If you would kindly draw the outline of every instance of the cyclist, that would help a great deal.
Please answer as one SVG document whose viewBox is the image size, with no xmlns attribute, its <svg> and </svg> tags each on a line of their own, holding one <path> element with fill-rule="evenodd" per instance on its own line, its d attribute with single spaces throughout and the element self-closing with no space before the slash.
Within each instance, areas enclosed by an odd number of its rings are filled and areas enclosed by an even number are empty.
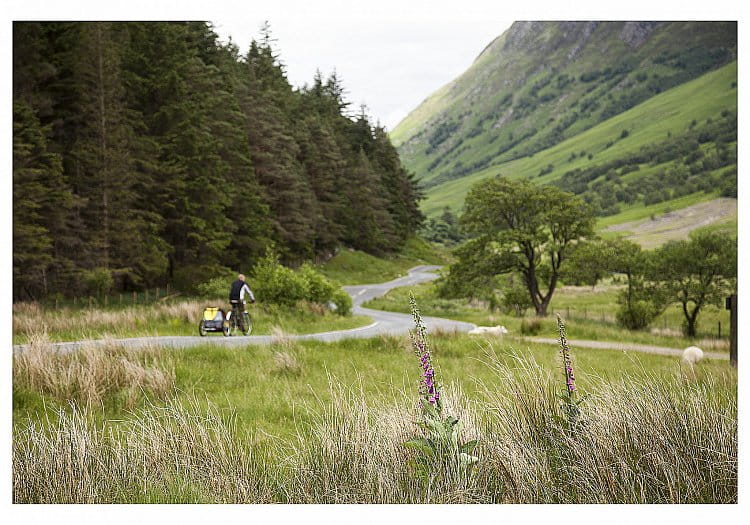
<svg viewBox="0 0 750 525">
<path fill-rule="evenodd" d="M 232 306 L 233 314 L 242 325 L 243 321 L 242 313 L 244 312 L 245 302 L 245 297 L 247 296 L 251 303 L 255 303 L 254 295 L 245 281 L 245 277 L 243 274 L 239 274 L 237 280 L 232 283 L 229 295 L 229 299 Z"/>
</svg>

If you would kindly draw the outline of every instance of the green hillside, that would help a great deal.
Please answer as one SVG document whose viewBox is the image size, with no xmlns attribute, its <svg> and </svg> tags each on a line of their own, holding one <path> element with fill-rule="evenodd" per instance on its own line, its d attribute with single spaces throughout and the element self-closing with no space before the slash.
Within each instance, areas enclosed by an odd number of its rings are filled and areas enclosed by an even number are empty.
<svg viewBox="0 0 750 525">
<path fill-rule="evenodd" d="M 390 133 L 406 166 L 415 172 L 427 194 L 422 210 L 433 217 L 447 205 L 458 211 L 471 184 L 490 175 L 533 178 L 540 183 L 554 183 L 584 196 L 602 216 L 677 198 L 706 189 L 724 188 L 731 195 L 731 179 L 736 178 L 736 23 L 687 22 L 519 22 L 490 44 L 464 74 L 429 97 Z"/>
<path fill-rule="evenodd" d="M 465 177 L 430 188 L 421 206 L 427 215 L 434 215 L 446 206 L 459 210 L 471 185 L 484 178 L 498 174 L 514 178 L 531 178 L 541 183 L 552 183 L 559 180 L 567 173 L 607 164 L 637 153 L 646 148 L 670 140 L 683 142 L 688 133 L 700 137 L 701 133 L 725 121 L 735 134 L 732 141 L 726 144 L 730 151 L 729 167 L 717 170 L 722 173 L 736 164 L 737 64 L 733 62 L 715 71 L 658 95 L 627 111 L 539 153 L 483 169 Z M 656 164 L 651 161 L 636 164 L 638 169 L 619 175 L 621 179 L 634 185 L 648 176 L 658 176 L 683 164 L 681 155 L 679 159 Z M 700 145 L 701 152 L 712 154 L 716 149 L 715 141 L 708 141 Z M 708 175 L 717 176 L 716 170 L 708 170 Z M 623 130 L 627 131 L 627 137 L 622 138 Z M 713 198 L 712 194 L 706 193 L 705 198 Z M 695 175 L 705 174 L 703 169 Z M 598 178 L 605 179 L 607 172 Z M 712 191 L 715 185 L 707 185 Z"/>
</svg>

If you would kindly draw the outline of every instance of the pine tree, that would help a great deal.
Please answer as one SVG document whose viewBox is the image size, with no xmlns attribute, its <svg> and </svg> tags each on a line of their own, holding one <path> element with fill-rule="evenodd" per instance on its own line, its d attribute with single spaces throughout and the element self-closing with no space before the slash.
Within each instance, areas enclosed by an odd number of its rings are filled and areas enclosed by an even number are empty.
<svg viewBox="0 0 750 525">
<path fill-rule="evenodd" d="M 72 264 L 56 251 L 55 241 L 65 238 L 68 215 L 74 204 L 75 200 L 63 177 L 60 155 L 49 152 L 46 133 L 30 106 L 19 100 L 13 107 L 13 299 L 37 299 L 53 291 L 60 291 L 55 286 L 55 272 L 51 271 L 53 265 L 69 268 Z"/>
</svg>

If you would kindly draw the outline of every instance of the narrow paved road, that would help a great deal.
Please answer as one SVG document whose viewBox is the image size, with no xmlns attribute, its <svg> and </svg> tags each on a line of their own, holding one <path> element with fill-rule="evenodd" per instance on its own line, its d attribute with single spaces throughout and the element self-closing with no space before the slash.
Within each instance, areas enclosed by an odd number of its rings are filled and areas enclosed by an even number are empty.
<svg viewBox="0 0 750 525">
<path fill-rule="evenodd" d="M 349 338 L 368 338 L 382 334 L 399 335 L 406 334 L 413 325 L 412 315 L 362 308 L 362 304 L 369 300 L 383 295 L 393 288 L 414 285 L 435 279 L 439 276 L 433 272 L 440 266 L 419 266 L 409 270 L 408 275 L 385 283 L 351 286 L 344 286 L 345 290 L 353 297 L 353 314 L 369 316 L 373 321 L 370 325 L 353 329 L 300 335 L 290 335 L 289 337 L 298 340 L 315 340 L 331 342 Z M 184 348 L 208 343 L 227 346 L 242 346 L 250 344 L 269 344 L 273 337 L 269 335 L 252 335 L 239 337 L 199 336 L 159 336 L 108 340 L 133 348 L 138 348 L 146 346 L 163 346 L 175 348 Z M 428 330 L 441 329 L 447 331 L 467 332 L 476 326 L 474 324 L 441 318 L 425 317 L 424 321 Z M 89 340 L 73 342 L 51 343 L 58 351 L 65 352 L 77 350 L 82 346 L 103 345 L 109 342 L 104 340 Z M 22 351 L 25 345 L 14 345 L 14 352 Z"/>
<path fill-rule="evenodd" d="M 353 329 L 300 335 L 289 335 L 296 340 L 313 340 L 332 342 L 350 338 L 368 338 L 384 334 L 393 335 L 404 335 L 413 327 L 412 315 L 365 308 L 361 305 L 370 300 L 384 295 L 389 291 L 395 288 L 415 285 L 435 279 L 439 276 L 433 272 L 440 266 L 420 266 L 410 269 L 407 275 L 385 283 L 350 286 L 343 287 L 353 298 L 353 314 L 369 316 L 373 321 L 370 325 Z M 131 348 L 138 348 L 148 346 L 163 346 L 175 348 L 184 348 L 208 343 L 227 346 L 242 346 L 250 344 L 269 344 L 274 336 L 266 335 L 234 337 L 207 336 L 163 336 L 105 340 L 92 340 L 72 342 L 51 343 L 58 351 L 65 352 L 77 350 L 82 346 L 101 345 L 113 341 Z M 641 344 L 583 340 L 569 340 L 570 346 L 625 351 L 632 351 L 678 357 L 683 353 L 681 349 Z M 430 332 L 436 329 L 448 331 L 467 332 L 476 326 L 470 323 L 434 317 L 425 317 L 424 322 Z M 532 337 L 524 339 L 529 342 L 558 345 L 557 339 Z M 727 360 L 729 355 L 715 352 L 704 352 L 706 358 Z M 13 345 L 14 352 L 22 351 L 25 345 Z"/>
<path fill-rule="evenodd" d="M 632 351 L 678 357 L 682 356 L 684 350 L 653 345 L 630 343 L 599 341 L 585 340 L 567 340 L 571 347 L 577 347 L 605 349 L 624 351 Z M 559 345 L 558 339 L 549 338 L 527 337 L 526 341 L 537 343 Z M 729 355 L 726 353 L 704 351 L 704 357 L 712 359 L 725 360 L 729 360 Z"/>
</svg>

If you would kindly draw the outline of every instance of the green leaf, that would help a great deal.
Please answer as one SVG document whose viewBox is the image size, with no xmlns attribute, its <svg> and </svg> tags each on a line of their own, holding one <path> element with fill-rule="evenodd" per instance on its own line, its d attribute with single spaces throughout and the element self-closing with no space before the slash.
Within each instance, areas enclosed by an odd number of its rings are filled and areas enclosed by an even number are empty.
<svg viewBox="0 0 750 525">
<path fill-rule="evenodd" d="M 415 449 L 429 455 L 434 455 L 434 450 L 432 445 L 427 439 L 423 438 L 413 438 L 403 443 L 404 447 Z"/>
<path fill-rule="evenodd" d="M 473 452 L 476 447 L 478 443 L 478 440 L 472 440 L 466 442 L 460 446 L 460 452 L 463 453 L 469 454 Z"/>
</svg>

